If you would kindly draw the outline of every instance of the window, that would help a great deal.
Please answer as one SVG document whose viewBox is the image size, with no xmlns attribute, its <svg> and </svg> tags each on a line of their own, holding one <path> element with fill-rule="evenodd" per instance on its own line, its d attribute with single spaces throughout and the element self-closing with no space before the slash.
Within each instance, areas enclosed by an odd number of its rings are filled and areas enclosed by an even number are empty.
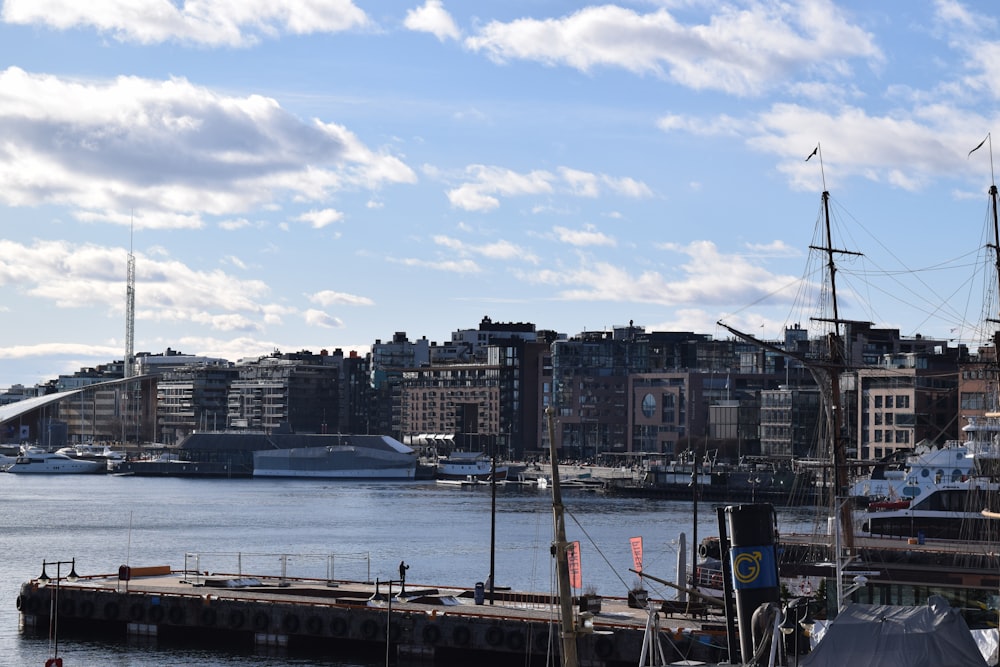
<svg viewBox="0 0 1000 667">
<path fill-rule="evenodd" d="M 893 406 L 894 397 L 890 395 L 885 397 L 885 407 L 890 409 L 894 407 Z"/>
<path fill-rule="evenodd" d="M 647 393 L 643 398 L 641 402 L 641 410 L 644 417 L 651 418 L 654 416 L 656 408 L 656 403 L 655 399 L 651 394 Z"/>
<path fill-rule="evenodd" d="M 874 407 L 877 408 L 882 408 L 883 406 L 883 397 L 880 395 L 876 395 L 874 398 Z"/>
</svg>

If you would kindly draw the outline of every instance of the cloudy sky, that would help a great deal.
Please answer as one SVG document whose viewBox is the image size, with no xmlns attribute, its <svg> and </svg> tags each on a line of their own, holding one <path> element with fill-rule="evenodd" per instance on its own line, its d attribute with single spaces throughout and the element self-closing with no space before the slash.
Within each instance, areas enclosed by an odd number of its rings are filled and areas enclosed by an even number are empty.
<svg viewBox="0 0 1000 667">
<path fill-rule="evenodd" d="M 824 188 L 830 190 L 836 246 L 865 254 L 844 256 L 838 277 L 843 316 L 972 343 L 991 275 L 983 270 L 992 142 L 969 154 L 999 124 L 1000 34 L 991 2 L 656 0 L 587 5 L 559 0 L 400 1 L 332 0 L 0 0 L 0 387 L 33 383 L 124 356 L 126 269 L 130 247 L 136 260 L 135 350 L 172 350 L 237 359 L 280 351 L 363 348 L 398 331 L 440 342 L 482 320 L 523 321 L 570 334 L 628 324 L 728 336 L 717 320 L 775 338 L 783 327 L 818 314 L 812 292 L 822 272 L 810 257 Z"/>
</svg>

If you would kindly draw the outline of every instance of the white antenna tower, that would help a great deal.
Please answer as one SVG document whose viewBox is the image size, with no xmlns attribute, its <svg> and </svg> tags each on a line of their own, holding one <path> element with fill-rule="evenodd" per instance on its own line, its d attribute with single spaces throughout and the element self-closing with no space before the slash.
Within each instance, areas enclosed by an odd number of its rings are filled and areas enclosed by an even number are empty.
<svg viewBox="0 0 1000 667">
<path fill-rule="evenodd" d="M 132 250 L 132 238 L 134 230 L 134 213 L 130 223 L 130 245 L 127 263 L 126 315 L 126 344 L 124 370 L 125 379 L 133 377 L 135 373 L 134 364 L 134 325 L 135 303 L 135 260 Z"/>
</svg>

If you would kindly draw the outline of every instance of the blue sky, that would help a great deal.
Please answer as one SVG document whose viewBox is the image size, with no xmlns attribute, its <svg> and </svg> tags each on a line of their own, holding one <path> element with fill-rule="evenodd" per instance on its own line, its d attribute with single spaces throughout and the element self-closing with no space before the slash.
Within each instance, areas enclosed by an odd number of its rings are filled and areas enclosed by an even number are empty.
<svg viewBox="0 0 1000 667">
<path fill-rule="evenodd" d="M 986 287 L 996 280 L 983 270 L 991 144 L 967 153 L 998 126 L 1000 33 L 990 3 L 665 0 L 586 5 L 557 1 L 201 0 L 3 0 L 0 8 L 0 387 L 33 383 L 124 356 L 126 259 L 131 242 L 136 261 L 135 350 L 156 353 L 166 349 L 236 359 L 282 351 L 362 348 L 397 331 L 442 342 L 488 315 L 495 321 L 523 321 L 571 334 L 635 322 L 652 330 L 693 330 L 726 338 L 717 320 L 773 338 L 787 325 L 820 314 L 805 296 L 819 279 L 809 254 L 825 182 L 833 197 L 836 245 L 865 254 L 845 261 L 838 276 L 844 316 L 977 345 Z M 804 159 L 819 144 L 823 159 Z"/>
</svg>

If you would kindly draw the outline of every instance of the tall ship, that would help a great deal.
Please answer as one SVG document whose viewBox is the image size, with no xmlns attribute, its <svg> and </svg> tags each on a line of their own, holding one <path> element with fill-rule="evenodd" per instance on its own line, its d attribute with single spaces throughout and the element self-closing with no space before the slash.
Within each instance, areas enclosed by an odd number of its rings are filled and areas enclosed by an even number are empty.
<svg viewBox="0 0 1000 667">
<path fill-rule="evenodd" d="M 253 477 L 291 477 L 345 479 L 415 479 L 417 460 L 415 450 L 388 436 L 364 435 L 311 436 L 309 446 L 300 446 L 257 450 L 253 452 Z"/>
</svg>

